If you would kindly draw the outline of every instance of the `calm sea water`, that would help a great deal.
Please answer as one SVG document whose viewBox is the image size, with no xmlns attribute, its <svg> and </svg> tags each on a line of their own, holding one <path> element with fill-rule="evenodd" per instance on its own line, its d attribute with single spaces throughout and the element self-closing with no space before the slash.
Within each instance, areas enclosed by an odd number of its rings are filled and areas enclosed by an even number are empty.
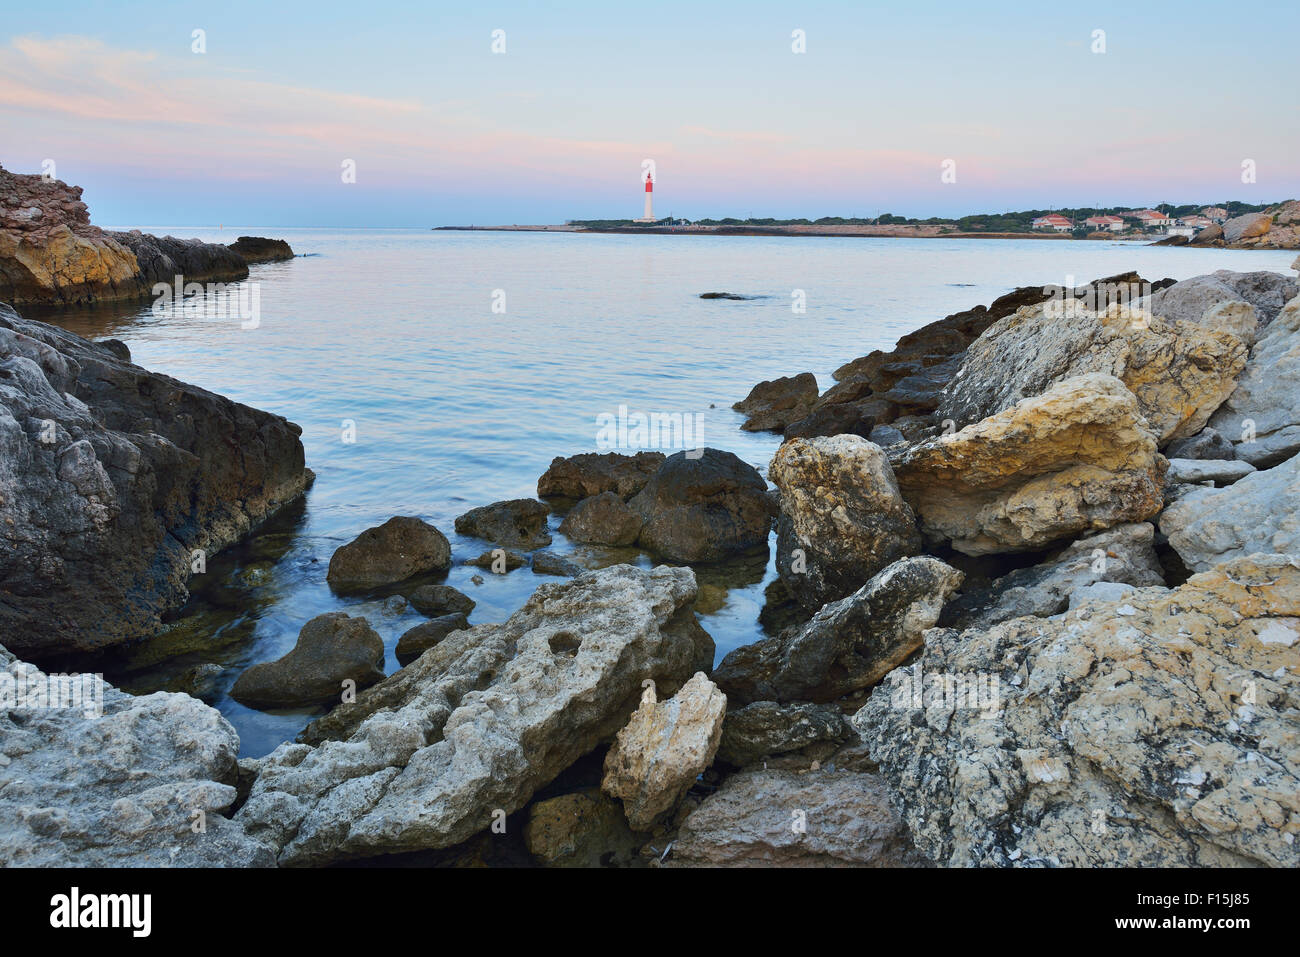
<svg viewBox="0 0 1300 957">
<path fill-rule="evenodd" d="M 138 306 L 41 315 L 91 337 L 117 336 L 130 346 L 134 361 L 300 423 L 308 464 L 319 476 L 304 505 L 208 565 L 170 638 L 105 667 L 128 691 L 154 691 L 198 663 L 222 666 L 217 706 L 240 731 L 244 755 L 261 755 L 294 736 L 315 712 L 258 713 L 224 695 L 243 667 L 286 654 L 306 620 L 330 610 L 365 615 L 387 643 L 389 672 L 398 668 L 392 650 L 402 632 L 425 619 L 377 601 L 336 597 L 324 579 L 333 549 L 394 515 L 419 515 L 451 538 L 455 565 L 446 580 L 478 601 L 470 622 L 504 621 L 544 579 L 525 568 L 500 577 L 460 564 L 489 546 L 454 534 L 453 518 L 476 505 L 536 494 L 536 481 L 554 456 L 596 450 L 597 416 L 620 411 L 700 414 L 705 444 L 731 450 L 765 474 L 777 437 L 741 432 L 731 405 L 761 379 L 811 370 L 825 389 L 834 368 L 936 318 L 990 300 L 1019 285 L 1078 282 L 1137 268 L 1146 279 L 1182 278 L 1219 269 L 1287 271 L 1295 253 L 1160 248 L 1115 242 L 933 240 L 469 233 L 408 230 L 205 229 L 142 227 L 147 231 L 229 242 L 240 234 L 284 237 L 301 256 L 293 261 L 252 267 L 260 302 L 260 325 Z M 763 587 L 776 575 L 771 559 L 702 571 L 701 579 L 727 589 L 724 603 L 700 617 L 722 654 L 758 638 Z M 589 568 L 616 561 L 653 562 L 635 551 L 572 547 L 556 532 L 554 548 Z M 708 290 L 762 297 L 746 301 L 700 300 Z M 806 297 L 806 313 L 791 310 L 796 289 Z"/>
</svg>

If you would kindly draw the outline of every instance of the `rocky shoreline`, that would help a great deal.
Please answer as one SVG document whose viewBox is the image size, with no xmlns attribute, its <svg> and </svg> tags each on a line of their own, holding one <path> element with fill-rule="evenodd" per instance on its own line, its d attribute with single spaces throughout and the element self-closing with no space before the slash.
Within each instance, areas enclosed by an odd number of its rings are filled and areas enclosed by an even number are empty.
<svg viewBox="0 0 1300 957">
<path fill-rule="evenodd" d="M 1121 274 L 1076 288 L 1025 287 L 902 336 L 895 348 L 846 361 L 824 392 L 810 372 L 758 384 L 737 406 L 746 428 L 783 436 L 766 477 L 724 449 L 557 457 L 531 497 L 473 507 L 454 523 L 483 553 L 457 555 L 442 531 L 415 516 L 396 516 L 337 549 L 327 579 L 336 594 L 398 594 L 428 619 L 401 637 L 398 670 L 385 677 L 383 645 L 363 617 L 334 612 L 305 622 L 293 651 L 241 673 L 231 694 L 251 707 L 333 706 L 266 757 L 237 760 L 238 735 L 219 713 L 184 693 L 130 696 L 97 681 L 100 710 L 0 708 L 0 865 L 322 866 L 407 860 L 450 866 L 1300 866 L 1300 286 L 1293 275 L 1221 272 L 1176 283 Z M 41 685 L 54 665 L 116 643 L 147 642 L 183 597 L 193 560 L 239 540 L 302 494 L 310 482 L 296 425 L 134 366 L 121 342 L 92 342 L 0 307 L 0 674 L 10 687 Z M 721 659 L 695 611 L 709 599 L 695 572 L 766 554 L 774 532 L 777 571 L 762 618 L 767 636 Z M 505 622 L 470 622 L 475 601 L 438 580 L 456 560 L 502 575 L 524 567 L 552 576 Z M 568 540 L 639 548 L 662 564 L 577 570 L 551 551 L 550 515 Z"/>
</svg>

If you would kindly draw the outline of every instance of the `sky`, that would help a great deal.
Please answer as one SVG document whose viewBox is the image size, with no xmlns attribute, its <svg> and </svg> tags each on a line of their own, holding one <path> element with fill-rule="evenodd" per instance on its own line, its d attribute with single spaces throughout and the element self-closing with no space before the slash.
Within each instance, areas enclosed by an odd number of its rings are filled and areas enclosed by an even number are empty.
<svg viewBox="0 0 1300 957">
<path fill-rule="evenodd" d="M 42 2 L 7 5 L 0 27 L 0 165 L 14 172 L 38 172 L 51 160 L 56 177 L 83 187 L 94 221 L 106 225 L 408 226 L 545 223 L 641 215 L 643 159 L 654 160 L 656 214 L 689 217 L 947 216 L 1030 208 L 1242 201 L 1264 203 L 1300 196 L 1300 131 L 1293 66 L 1300 2 L 956 3 L 663 2 L 654 4 L 437 2 Z M 1249 161 L 1255 182 L 1242 182 Z"/>
</svg>

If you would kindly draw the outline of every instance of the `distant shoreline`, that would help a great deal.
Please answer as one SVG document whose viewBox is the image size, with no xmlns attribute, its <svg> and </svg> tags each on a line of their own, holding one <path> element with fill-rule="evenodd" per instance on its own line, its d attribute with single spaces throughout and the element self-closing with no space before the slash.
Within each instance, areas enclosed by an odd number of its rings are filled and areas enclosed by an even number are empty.
<svg viewBox="0 0 1300 957">
<path fill-rule="evenodd" d="M 962 232 L 941 232 L 940 227 L 924 226 L 779 226 L 755 227 L 742 226 L 640 227 L 583 227 L 564 225 L 512 225 L 508 226 L 433 226 L 434 231 L 559 232 L 575 234 L 625 234 L 736 236 L 769 236 L 884 238 L 945 238 L 1067 240 L 1073 238 L 1068 234 L 1056 233 Z"/>
</svg>

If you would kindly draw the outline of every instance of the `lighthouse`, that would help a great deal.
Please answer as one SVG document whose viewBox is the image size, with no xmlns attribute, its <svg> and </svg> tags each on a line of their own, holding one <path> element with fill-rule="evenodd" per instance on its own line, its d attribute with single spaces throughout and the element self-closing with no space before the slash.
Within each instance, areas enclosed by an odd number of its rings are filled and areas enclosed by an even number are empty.
<svg viewBox="0 0 1300 957">
<path fill-rule="evenodd" d="M 643 223 L 651 223 L 655 222 L 652 206 L 653 188 L 653 175 L 648 169 L 645 176 L 644 191 L 644 213 L 642 218 L 634 220 L 634 222 Z"/>
</svg>

